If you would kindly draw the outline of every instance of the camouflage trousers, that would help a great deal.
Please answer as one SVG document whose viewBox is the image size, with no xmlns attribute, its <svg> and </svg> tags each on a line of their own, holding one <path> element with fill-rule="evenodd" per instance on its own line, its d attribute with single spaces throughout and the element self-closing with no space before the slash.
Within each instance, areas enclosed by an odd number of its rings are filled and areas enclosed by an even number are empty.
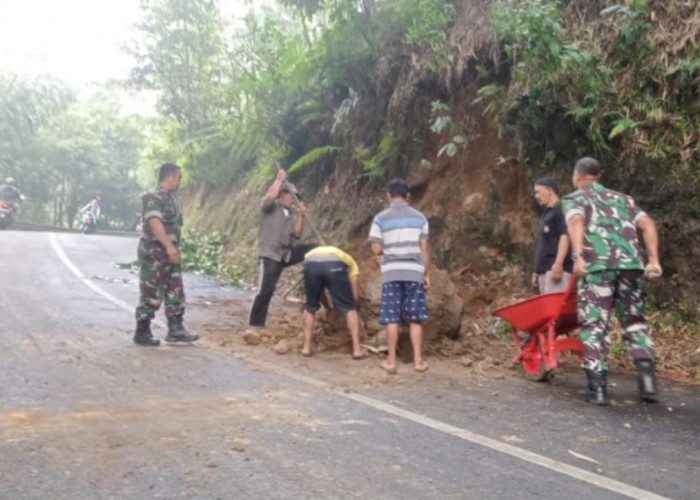
<svg viewBox="0 0 700 500">
<path fill-rule="evenodd" d="M 608 371 L 606 358 L 610 349 L 609 323 L 613 306 L 623 331 L 623 335 L 629 355 L 635 360 L 648 360 L 654 357 L 654 342 L 645 322 L 644 287 L 643 272 L 634 270 L 608 270 L 600 272 L 590 273 L 578 282 L 578 315 L 582 327 L 579 334 L 583 344 L 584 368 L 595 371 Z"/>
<path fill-rule="evenodd" d="M 184 314 L 184 307 L 185 297 L 180 264 L 172 264 L 164 260 L 140 258 L 141 269 L 140 274 L 140 301 L 136 311 L 136 320 L 153 319 L 163 300 L 165 301 L 165 314 L 168 318 Z"/>
</svg>

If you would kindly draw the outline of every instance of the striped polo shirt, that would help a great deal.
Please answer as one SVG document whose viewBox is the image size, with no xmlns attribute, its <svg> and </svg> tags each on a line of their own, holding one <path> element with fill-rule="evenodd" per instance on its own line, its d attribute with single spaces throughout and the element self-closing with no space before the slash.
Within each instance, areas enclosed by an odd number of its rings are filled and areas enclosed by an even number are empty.
<svg viewBox="0 0 700 500">
<path fill-rule="evenodd" d="M 369 241 L 383 245 L 382 278 L 383 283 L 398 281 L 423 282 L 425 271 L 425 266 L 420 248 L 420 239 L 428 239 L 428 222 L 426 217 L 419 211 L 409 206 L 407 202 L 394 202 L 385 210 L 375 216 L 371 227 Z"/>
</svg>

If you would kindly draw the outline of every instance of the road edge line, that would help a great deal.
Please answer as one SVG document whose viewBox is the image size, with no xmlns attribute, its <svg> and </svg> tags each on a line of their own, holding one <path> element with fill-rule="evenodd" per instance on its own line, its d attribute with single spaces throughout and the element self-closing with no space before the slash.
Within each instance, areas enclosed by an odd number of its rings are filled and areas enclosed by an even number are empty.
<svg viewBox="0 0 700 500">
<path fill-rule="evenodd" d="M 273 372 L 304 383 L 383 412 L 483 447 L 521 460 L 628 497 L 643 500 L 671 500 L 666 497 L 648 491 L 568 464 L 497 440 L 396 406 L 358 393 L 346 392 L 335 388 L 329 383 L 270 364 L 261 360 L 250 359 L 254 362 Z M 119 299 L 90 281 L 70 259 L 58 242 L 54 233 L 50 233 L 49 238 L 51 245 L 59 258 L 74 275 L 91 290 L 128 312 L 132 312 L 135 308 Z"/>
<path fill-rule="evenodd" d="M 58 242 L 56 237 L 56 233 L 49 233 L 48 237 L 51 245 L 58 257 L 62 262 L 82 283 L 93 291 L 117 306 L 127 311 L 132 312 L 136 310 L 135 306 L 129 304 L 114 296 L 94 283 L 72 262 Z M 152 323 L 161 328 L 165 329 L 167 326 L 158 320 L 153 320 Z"/>
</svg>

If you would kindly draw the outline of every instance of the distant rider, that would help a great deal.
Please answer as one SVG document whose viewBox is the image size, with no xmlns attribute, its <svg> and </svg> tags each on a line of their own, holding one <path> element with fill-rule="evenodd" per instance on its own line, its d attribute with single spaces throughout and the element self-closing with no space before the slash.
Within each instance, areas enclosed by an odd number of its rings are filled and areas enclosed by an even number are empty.
<svg viewBox="0 0 700 500">
<path fill-rule="evenodd" d="M 17 188 L 15 179 L 11 177 L 7 177 L 4 184 L 0 188 L 0 201 L 5 202 L 9 202 L 13 204 L 16 210 L 18 210 L 22 197 L 20 190 Z"/>
<path fill-rule="evenodd" d="M 101 215 L 101 200 L 100 196 L 96 195 L 89 203 L 80 209 L 80 213 L 83 214 L 87 213 L 91 215 L 94 225 L 97 226 L 99 219 Z"/>
</svg>

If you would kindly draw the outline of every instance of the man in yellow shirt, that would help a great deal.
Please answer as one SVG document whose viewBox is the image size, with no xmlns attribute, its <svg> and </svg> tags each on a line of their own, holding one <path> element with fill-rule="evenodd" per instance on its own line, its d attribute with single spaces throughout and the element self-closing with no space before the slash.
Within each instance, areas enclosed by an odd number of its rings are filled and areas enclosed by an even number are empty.
<svg viewBox="0 0 700 500">
<path fill-rule="evenodd" d="M 301 355 L 308 356 L 312 354 L 311 344 L 315 320 L 315 313 L 320 307 L 324 289 L 328 289 L 332 299 L 334 309 L 345 314 L 348 328 L 351 334 L 353 347 L 353 359 L 357 360 L 366 358 L 369 354 L 360 346 L 360 323 L 357 307 L 359 303 L 359 287 L 358 283 L 359 269 L 357 264 L 351 256 L 336 247 L 330 246 L 321 246 L 314 249 L 305 254 L 303 272 L 306 297 L 306 306 L 303 314 L 304 342 Z"/>
</svg>

